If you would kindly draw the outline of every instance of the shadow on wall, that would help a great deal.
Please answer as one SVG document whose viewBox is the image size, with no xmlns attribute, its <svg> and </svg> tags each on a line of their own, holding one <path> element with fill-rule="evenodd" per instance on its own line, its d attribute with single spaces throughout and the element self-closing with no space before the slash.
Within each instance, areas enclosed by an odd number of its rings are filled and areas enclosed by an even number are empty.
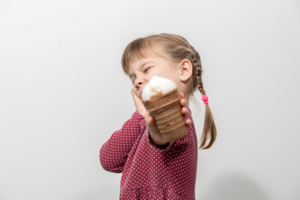
<svg viewBox="0 0 300 200">
<path fill-rule="evenodd" d="M 271 200 L 268 196 L 259 185 L 258 183 L 243 175 L 241 175 L 234 173 L 227 173 L 214 180 L 213 182 L 209 187 L 208 191 L 204 191 L 204 195 L 200 198 L 198 199 L 207 200 L 221 200 L 219 199 L 226 200 Z"/>
</svg>

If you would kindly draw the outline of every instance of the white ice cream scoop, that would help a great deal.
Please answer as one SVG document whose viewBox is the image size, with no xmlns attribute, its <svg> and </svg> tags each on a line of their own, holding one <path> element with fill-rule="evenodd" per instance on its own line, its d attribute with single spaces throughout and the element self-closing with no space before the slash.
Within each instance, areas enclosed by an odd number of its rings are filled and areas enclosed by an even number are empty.
<svg viewBox="0 0 300 200">
<path fill-rule="evenodd" d="M 142 99 L 143 101 L 147 101 L 151 99 L 151 97 L 156 96 L 160 94 L 164 94 L 176 88 L 176 84 L 171 80 L 166 78 L 155 76 L 154 75 L 144 88 L 142 94 Z"/>
</svg>

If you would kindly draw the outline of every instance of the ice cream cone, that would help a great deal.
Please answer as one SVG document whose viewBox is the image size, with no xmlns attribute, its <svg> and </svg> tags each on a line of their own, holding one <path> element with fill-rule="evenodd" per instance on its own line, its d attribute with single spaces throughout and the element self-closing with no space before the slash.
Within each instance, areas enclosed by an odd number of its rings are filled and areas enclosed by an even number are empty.
<svg viewBox="0 0 300 200">
<path fill-rule="evenodd" d="M 181 107 L 179 103 L 180 97 L 176 88 L 166 93 L 159 95 L 147 101 L 143 101 L 143 103 L 148 112 L 153 116 L 160 132 L 167 141 L 172 142 L 177 140 L 183 137 L 187 134 L 187 130 L 184 117 L 181 112 Z"/>
</svg>

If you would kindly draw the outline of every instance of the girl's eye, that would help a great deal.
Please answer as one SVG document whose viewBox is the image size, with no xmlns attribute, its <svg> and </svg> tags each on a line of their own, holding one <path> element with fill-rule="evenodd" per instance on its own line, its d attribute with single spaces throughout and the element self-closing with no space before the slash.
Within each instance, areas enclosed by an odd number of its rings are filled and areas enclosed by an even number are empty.
<svg viewBox="0 0 300 200">
<path fill-rule="evenodd" d="M 149 69 L 152 67 L 148 67 L 144 72 L 146 73 L 148 70 Z"/>
</svg>

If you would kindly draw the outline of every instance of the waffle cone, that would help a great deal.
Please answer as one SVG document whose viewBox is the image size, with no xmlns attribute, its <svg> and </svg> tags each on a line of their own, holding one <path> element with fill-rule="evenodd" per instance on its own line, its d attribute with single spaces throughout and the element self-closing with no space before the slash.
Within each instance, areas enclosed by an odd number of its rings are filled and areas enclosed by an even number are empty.
<svg viewBox="0 0 300 200">
<path fill-rule="evenodd" d="M 183 137 L 187 134 L 187 130 L 184 117 L 181 112 L 181 107 L 179 103 L 180 97 L 176 88 L 174 90 L 155 98 L 148 101 L 143 101 L 143 103 L 148 112 L 153 116 L 160 132 L 166 140 L 170 142 L 175 141 Z"/>
</svg>

